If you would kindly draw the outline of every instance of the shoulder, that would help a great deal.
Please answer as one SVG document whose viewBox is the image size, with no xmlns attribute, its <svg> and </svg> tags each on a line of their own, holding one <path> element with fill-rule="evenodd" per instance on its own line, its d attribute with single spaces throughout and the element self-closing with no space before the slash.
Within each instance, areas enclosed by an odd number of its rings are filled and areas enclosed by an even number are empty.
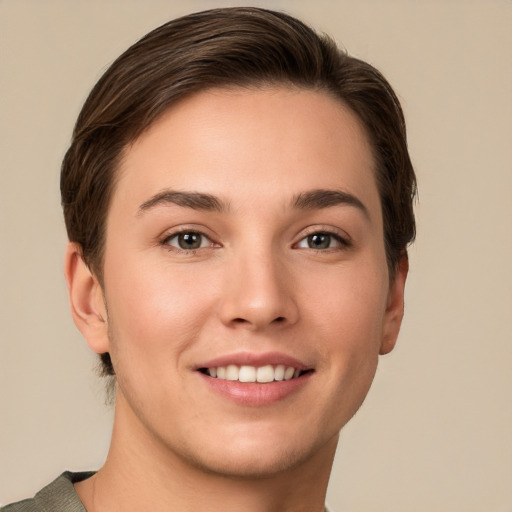
<svg viewBox="0 0 512 512">
<path fill-rule="evenodd" d="M 35 503 L 35 501 L 32 497 L 32 499 L 28 499 L 11 504 L 0 508 L 0 512 L 36 512 L 40 510 Z"/>
<path fill-rule="evenodd" d="M 37 493 L 33 498 L 24 500 L 2 507 L 0 512 L 86 512 L 86 511 L 76 493 L 73 484 L 92 476 L 94 472 L 87 472 L 75 473 L 67 471 Z"/>
</svg>

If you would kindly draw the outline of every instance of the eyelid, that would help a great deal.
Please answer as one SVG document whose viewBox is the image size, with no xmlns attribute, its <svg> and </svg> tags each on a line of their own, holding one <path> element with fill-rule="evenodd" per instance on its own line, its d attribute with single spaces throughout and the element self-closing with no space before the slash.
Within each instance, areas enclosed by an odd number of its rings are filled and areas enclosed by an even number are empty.
<svg viewBox="0 0 512 512">
<path fill-rule="evenodd" d="M 187 226 L 181 226 L 167 230 L 159 239 L 159 244 L 168 250 L 180 253 L 194 253 L 200 250 L 222 246 L 217 242 L 215 241 L 213 236 L 206 233 L 206 228 L 189 225 Z M 197 234 L 207 239 L 210 243 L 206 246 L 193 249 L 185 249 L 169 244 L 168 241 L 182 234 L 186 234 L 187 233 L 192 233 Z"/>
<path fill-rule="evenodd" d="M 343 230 L 330 226 L 310 226 L 300 233 L 300 238 L 293 244 L 291 248 L 298 251 L 306 251 L 305 254 L 316 254 L 326 256 L 341 255 L 353 247 L 352 238 Z M 313 239 L 309 239 L 315 235 L 321 235 L 329 239 L 323 241 L 327 243 L 327 247 L 315 246 Z"/>
<path fill-rule="evenodd" d="M 292 245 L 295 245 L 302 240 L 307 237 L 314 234 L 321 234 L 319 233 L 330 235 L 334 237 L 340 241 L 344 245 L 348 247 L 353 244 L 353 239 L 346 231 L 336 227 L 329 225 L 312 225 L 314 226 L 309 226 L 302 230 L 297 237 L 299 239 Z"/>
</svg>

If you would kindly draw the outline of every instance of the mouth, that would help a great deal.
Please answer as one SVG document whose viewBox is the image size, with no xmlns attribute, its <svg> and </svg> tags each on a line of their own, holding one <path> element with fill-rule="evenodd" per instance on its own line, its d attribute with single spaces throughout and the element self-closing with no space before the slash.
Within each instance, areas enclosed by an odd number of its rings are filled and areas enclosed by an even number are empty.
<svg viewBox="0 0 512 512">
<path fill-rule="evenodd" d="M 229 381 L 236 381 L 242 383 L 268 383 L 293 380 L 313 371 L 308 369 L 304 370 L 293 366 L 288 366 L 280 364 L 276 365 L 253 366 L 230 364 L 226 366 L 216 366 L 199 368 L 200 372 L 212 378 Z"/>
<path fill-rule="evenodd" d="M 223 355 L 208 361 L 204 361 L 194 368 L 197 373 L 214 393 L 238 405 L 255 407 L 268 406 L 297 395 L 301 389 L 304 389 L 315 371 L 314 367 L 289 355 L 277 352 L 257 353 L 242 352 Z"/>
</svg>

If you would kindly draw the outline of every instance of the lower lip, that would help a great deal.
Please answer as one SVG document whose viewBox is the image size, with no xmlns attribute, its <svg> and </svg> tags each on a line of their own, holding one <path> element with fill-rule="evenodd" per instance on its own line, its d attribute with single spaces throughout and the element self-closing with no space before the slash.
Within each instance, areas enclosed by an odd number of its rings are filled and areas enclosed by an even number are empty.
<svg viewBox="0 0 512 512">
<path fill-rule="evenodd" d="M 242 383 L 238 381 L 232 381 L 211 377 L 200 372 L 198 373 L 213 391 L 223 396 L 240 405 L 253 406 L 263 406 L 272 404 L 281 401 L 299 391 L 309 380 L 313 372 L 308 372 L 297 378 L 284 381 L 276 381 L 269 383 Z"/>
</svg>

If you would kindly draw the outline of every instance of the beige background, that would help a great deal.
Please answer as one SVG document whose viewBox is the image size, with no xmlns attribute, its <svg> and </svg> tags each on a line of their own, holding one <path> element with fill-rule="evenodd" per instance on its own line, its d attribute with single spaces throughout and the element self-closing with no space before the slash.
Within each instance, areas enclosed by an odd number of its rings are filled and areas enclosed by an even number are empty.
<svg viewBox="0 0 512 512">
<path fill-rule="evenodd" d="M 382 360 L 375 383 L 364 406 L 344 431 L 329 490 L 329 502 L 338 512 L 511 512 L 512 504 L 512 2 L 494 0 L 466 1 L 389 0 L 291 1 L 250 2 L 289 11 L 334 36 L 354 54 L 377 65 L 393 83 L 402 101 L 408 122 L 411 153 L 419 176 L 421 202 L 417 208 L 419 235 L 411 254 L 411 271 L 407 292 L 406 318 L 396 351 Z M 108 447 L 111 413 L 104 405 L 102 386 L 92 370 L 95 361 L 70 320 L 61 268 L 65 238 L 58 193 L 59 166 L 76 116 L 87 92 L 113 58 L 150 29 L 172 17 L 207 7 L 243 3 L 218 1 L 5 0 L 0 2 L 0 503 L 30 495 L 65 468 L 76 470 L 98 468 Z"/>
</svg>

